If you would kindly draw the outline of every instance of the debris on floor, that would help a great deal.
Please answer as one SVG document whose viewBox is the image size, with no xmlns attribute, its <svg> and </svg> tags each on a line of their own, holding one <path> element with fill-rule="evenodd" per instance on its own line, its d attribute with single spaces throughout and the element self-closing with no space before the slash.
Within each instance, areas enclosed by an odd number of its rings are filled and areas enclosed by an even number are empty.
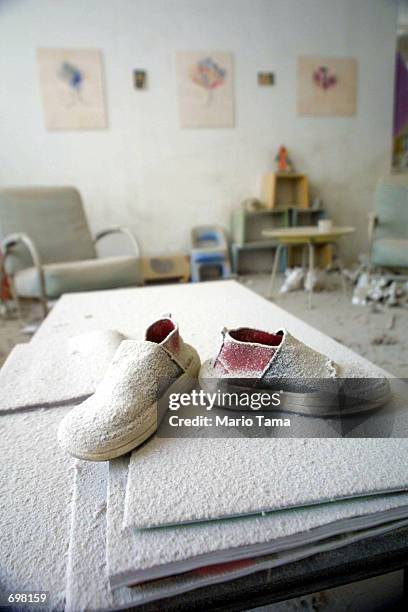
<svg viewBox="0 0 408 612">
<path fill-rule="evenodd" d="M 296 267 L 294 268 L 290 268 L 286 269 L 285 274 L 285 279 L 280 289 L 280 293 L 285 293 L 296 290 L 301 289 L 303 284 L 304 274 L 302 267 Z"/>
<path fill-rule="evenodd" d="M 18 316 L 18 308 L 16 304 L 12 300 L 8 300 L 6 301 L 2 299 L 0 299 L 0 317 L 5 318 L 3 319 L 17 318 Z"/>
<path fill-rule="evenodd" d="M 30 323 L 25 325 L 21 330 L 22 333 L 26 335 L 31 335 L 35 334 L 40 325 L 40 322 L 36 323 Z"/>
<path fill-rule="evenodd" d="M 357 279 L 353 294 L 352 303 L 356 305 L 366 305 L 370 303 L 379 303 L 385 306 L 408 306 L 408 282 L 403 277 L 400 282 L 382 275 L 371 275 L 367 272 L 362 272 Z M 372 312 L 380 312 L 380 309 L 375 310 L 372 305 Z"/>
<path fill-rule="evenodd" d="M 398 340 L 394 337 L 391 336 L 386 333 L 384 333 L 380 335 L 375 337 L 371 340 L 371 344 L 374 345 L 394 345 L 398 343 Z"/>
<path fill-rule="evenodd" d="M 356 284 L 359 279 L 360 275 L 364 272 L 365 266 L 361 264 L 356 267 L 349 269 L 346 268 L 342 270 L 342 273 L 345 278 L 353 284 Z"/>
<path fill-rule="evenodd" d="M 322 290 L 326 288 L 326 278 L 325 271 L 320 269 L 315 268 L 312 272 L 309 270 L 306 275 L 304 283 L 304 287 L 305 291 L 318 291 Z"/>
<path fill-rule="evenodd" d="M 310 291 L 312 290 L 317 291 L 326 288 L 326 276 L 324 270 L 314 269 L 312 275 L 308 269 L 306 272 L 300 267 L 295 267 L 293 268 L 288 268 L 285 272 L 285 279 L 280 289 L 280 293 L 282 294 L 302 289 L 303 287 L 305 291 Z"/>
</svg>

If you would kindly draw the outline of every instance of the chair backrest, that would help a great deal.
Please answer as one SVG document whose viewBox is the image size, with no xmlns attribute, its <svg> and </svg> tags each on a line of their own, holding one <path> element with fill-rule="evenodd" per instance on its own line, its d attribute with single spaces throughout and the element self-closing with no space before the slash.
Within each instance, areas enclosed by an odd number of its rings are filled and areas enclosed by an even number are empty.
<svg viewBox="0 0 408 612">
<path fill-rule="evenodd" d="M 191 245 L 192 249 L 211 249 L 211 248 L 219 250 L 220 248 L 227 250 L 228 248 L 228 242 L 224 228 L 217 225 L 206 225 L 204 226 L 197 226 L 192 228 L 191 233 Z"/>
<path fill-rule="evenodd" d="M 31 187 L 29 188 L 14 188 L 0 189 L 0 241 L 10 234 L 15 233 L 26 233 L 33 241 L 39 253 L 42 263 L 54 263 L 96 258 L 96 252 L 86 218 L 80 194 L 74 187 Z M 25 246 L 14 247 L 10 263 L 12 272 L 33 265 Z"/>
<path fill-rule="evenodd" d="M 375 234 L 375 238 L 408 238 L 408 177 L 398 175 L 381 179 L 377 186 L 374 199 L 375 213 L 378 219 Z"/>
</svg>

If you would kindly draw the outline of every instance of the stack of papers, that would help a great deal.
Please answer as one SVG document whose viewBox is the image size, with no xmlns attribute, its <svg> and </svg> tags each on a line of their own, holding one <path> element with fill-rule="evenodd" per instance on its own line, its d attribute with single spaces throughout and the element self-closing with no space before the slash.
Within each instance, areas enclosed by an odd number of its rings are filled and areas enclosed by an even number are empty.
<svg viewBox="0 0 408 612">
<path fill-rule="evenodd" d="M 397 530 L 408 523 L 408 439 L 336 439 L 282 440 L 224 439 L 208 440 L 162 439 L 157 436 L 131 454 L 105 464 L 80 462 L 75 474 L 73 511 L 67 579 L 67 605 L 70 610 L 82 609 L 91 601 L 102 609 L 126 607 L 172 596 L 212 584 L 221 583 L 265 569 L 271 569 L 364 539 Z"/>
</svg>

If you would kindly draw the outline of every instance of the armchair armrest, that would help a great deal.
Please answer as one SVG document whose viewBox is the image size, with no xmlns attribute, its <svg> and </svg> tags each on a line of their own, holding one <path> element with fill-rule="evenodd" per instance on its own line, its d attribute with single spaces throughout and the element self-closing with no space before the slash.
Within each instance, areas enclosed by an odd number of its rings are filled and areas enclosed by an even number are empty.
<svg viewBox="0 0 408 612">
<path fill-rule="evenodd" d="M 3 252 L 3 261 L 5 262 L 7 258 L 11 253 L 13 247 L 19 244 L 24 245 L 28 251 L 30 255 L 37 272 L 39 281 L 40 297 L 43 306 L 44 314 L 45 316 L 47 313 L 47 304 L 45 286 L 45 279 L 40 256 L 33 240 L 25 233 L 15 233 L 9 235 L 4 238 L 1 244 L 1 249 Z"/>
<path fill-rule="evenodd" d="M 131 230 L 125 227 L 121 227 L 117 226 L 119 227 L 115 227 L 100 231 L 95 235 L 94 244 L 95 244 L 100 240 L 106 236 L 119 233 L 127 236 L 133 247 L 136 255 L 140 258 L 141 252 L 139 244 Z"/>
<path fill-rule="evenodd" d="M 15 246 L 19 244 L 23 244 L 27 249 L 36 268 L 42 268 L 41 260 L 37 249 L 33 241 L 27 234 L 23 233 L 15 233 L 9 235 L 4 238 L 1 244 L 1 247 L 4 253 L 4 258 L 11 254 L 11 249 Z"/>
</svg>

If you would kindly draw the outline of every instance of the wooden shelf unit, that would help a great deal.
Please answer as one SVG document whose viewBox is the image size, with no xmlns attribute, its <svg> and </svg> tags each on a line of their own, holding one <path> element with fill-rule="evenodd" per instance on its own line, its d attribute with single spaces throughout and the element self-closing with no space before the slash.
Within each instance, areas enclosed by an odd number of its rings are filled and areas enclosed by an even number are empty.
<svg viewBox="0 0 408 612">
<path fill-rule="evenodd" d="M 246 272 L 260 271 L 265 272 L 270 270 L 272 265 L 272 255 L 276 248 L 277 242 L 273 240 L 264 239 L 263 230 L 267 229 L 283 227 L 289 227 L 290 219 L 290 212 L 288 208 L 264 209 L 256 211 L 248 211 L 243 208 L 240 208 L 233 211 L 232 218 L 232 263 L 233 271 L 237 273 L 244 267 Z M 246 260 L 250 259 L 249 266 L 240 266 L 240 254 L 247 255 Z M 282 255 L 280 270 L 283 271 L 286 266 L 286 252 Z"/>
<path fill-rule="evenodd" d="M 268 173 L 263 177 L 262 188 L 262 193 L 261 200 L 269 210 L 278 207 L 294 207 L 304 209 L 309 208 L 309 195 L 308 180 L 306 175 L 294 173 Z"/>
<path fill-rule="evenodd" d="M 275 209 L 265 209 L 249 212 L 241 208 L 233 211 L 232 218 L 232 238 L 233 242 L 242 246 L 247 243 L 260 242 L 270 242 L 265 239 L 263 232 L 266 229 L 275 229 L 281 227 L 289 227 L 289 208 Z"/>
<path fill-rule="evenodd" d="M 240 273 L 240 254 L 247 255 L 246 259 L 250 259 L 250 265 L 245 266 L 245 272 L 261 271 L 270 272 L 272 265 L 272 255 L 276 248 L 277 242 L 263 237 L 263 230 L 275 228 L 317 224 L 318 220 L 326 215 L 324 211 L 292 206 L 268 208 L 248 212 L 244 207 L 235 209 L 232 214 L 232 265 L 234 273 Z M 279 268 L 280 272 L 284 271 L 286 267 L 301 264 L 301 249 L 297 247 L 290 247 L 283 250 Z M 326 245 L 316 247 L 316 264 L 326 266 L 331 260 L 331 254 L 328 250 Z M 263 255 L 263 263 L 261 267 L 258 265 Z M 258 262 L 254 262 L 257 256 Z"/>
</svg>

